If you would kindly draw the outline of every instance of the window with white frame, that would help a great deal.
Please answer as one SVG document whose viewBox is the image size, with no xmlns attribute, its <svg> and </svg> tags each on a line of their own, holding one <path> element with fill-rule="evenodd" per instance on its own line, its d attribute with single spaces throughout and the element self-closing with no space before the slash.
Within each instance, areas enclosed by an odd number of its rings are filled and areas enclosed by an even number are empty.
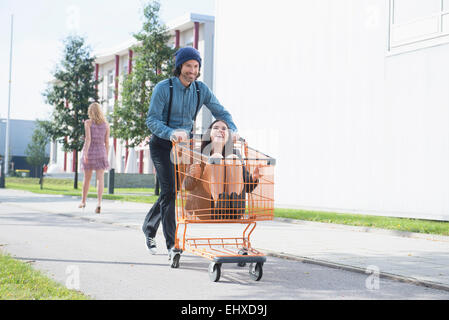
<svg viewBox="0 0 449 320">
<path fill-rule="evenodd" d="M 411 49 L 425 47 L 443 43 L 449 43 L 449 0 L 390 0 L 390 40 L 389 47 L 390 51 L 410 48 Z"/>
<path fill-rule="evenodd" d="M 107 81 L 108 85 L 107 88 L 107 98 L 108 100 L 114 98 L 115 83 L 114 82 L 114 74 L 113 70 L 109 70 L 107 76 Z"/>
<path fill-rule="evenodd" d="M 188 39 L 187 40 L 185 43 L 184 47 L 193 47 L 194 43 L 193 43 L 194 41 L 193 36 Z"/>
<path fill-rule="evenodd" d="M 122 66 L 122 78 L 125 80 L 128 75 L 129 68 L 128 63 L 129 65 L 129 60 L 127 61 L 125 61 Z"/>
</svg>

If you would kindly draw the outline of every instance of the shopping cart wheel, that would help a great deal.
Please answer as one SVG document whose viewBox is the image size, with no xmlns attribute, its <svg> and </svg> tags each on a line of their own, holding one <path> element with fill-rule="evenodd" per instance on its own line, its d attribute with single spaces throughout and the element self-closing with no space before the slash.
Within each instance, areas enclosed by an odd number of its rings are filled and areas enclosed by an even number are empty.
<svg viewBox="0 0 449 320">
<path fill-rule="evenodd" d="M 252 279 L 256 281 L 258 281 L 262 278 L 263 272 L 263 263 L 259 262 L 254 265 L 255 264 L 251 263 L 249 269 L 249 273 Z"/>
<path fill-rule="evenodd" d="M 221 274 L 221 264 L 219 263 L 211 262 L 209 266 L 209 276 L 210 280 L 214 282 L 218 282 L 220 278 Z"/>
<path fill-rule="evenodd" d="M 248 252 L 244 249 L 240 249 L 242 250 L 239 250 L 238 254 L 241 255 L 248 255 Z M 244 267 L 246 266 L 246 262 L 238 262 L 237 265 L 239 267 Z"/>
<path fill-rule="evenodd" d="M 173 257 L 172 259 L 171 268 L 179 268 L 179 263 L 181 255 L 180 253 L 176 253 Z"/>
</svg>

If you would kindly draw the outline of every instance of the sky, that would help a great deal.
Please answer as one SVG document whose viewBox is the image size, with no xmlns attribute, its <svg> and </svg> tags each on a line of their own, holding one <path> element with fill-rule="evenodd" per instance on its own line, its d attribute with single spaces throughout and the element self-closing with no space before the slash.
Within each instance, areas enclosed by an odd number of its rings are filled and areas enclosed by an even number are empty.
<svg viewBox="0 0 449 320">
<path fill-rule="evenodd" d="M 51 78 L 51 72 L 59 61 L 62 53 L 62 40 L 73 33 L 83 36 L 95 52 L 99 52 L 127 41 L 132 38 L 132 34 L 140 30 L 142 23 L 142 7 L 148 1 L 140 0 L 0 0 L 0 118 L 6 118 L 8 110 L 9 67 L 10 55 L 11 29 L 11 15 L 14 15 L 11 96 L 10 119 L 40 120 L 48 119 L 51 111 L 51 106 L 46 105 L 42 93 L 47 87 L 47 83 Z M 189 12 L 210 15 L 215 15 L 215 0 L 159 0 L 161 5 L 160 16 L 162 22 L 168 22 Z"/>
</svg>

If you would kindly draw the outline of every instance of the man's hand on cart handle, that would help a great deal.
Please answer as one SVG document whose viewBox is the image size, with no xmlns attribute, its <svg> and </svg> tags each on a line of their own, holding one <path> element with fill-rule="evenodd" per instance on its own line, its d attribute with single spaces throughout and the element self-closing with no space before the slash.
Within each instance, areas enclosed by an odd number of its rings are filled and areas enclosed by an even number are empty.
<svg viewBox="0 0 449 320">
<path fill-rule="evenodd" d="M 181 130 L 178 130 L 174 131 L 170 138 L 171 140 L 172 141 L 176 143 L 179 142 L 187 141 L 188 139 L 187 133 L 185 131 Z"/>
</svg>

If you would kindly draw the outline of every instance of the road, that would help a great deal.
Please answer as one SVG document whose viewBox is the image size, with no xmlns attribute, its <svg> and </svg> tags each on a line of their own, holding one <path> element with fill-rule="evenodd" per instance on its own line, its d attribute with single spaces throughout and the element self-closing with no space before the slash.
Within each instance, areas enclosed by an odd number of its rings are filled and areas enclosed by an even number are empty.
<svg viewBox="0 0 449 320">
<path fill-rule="evenodd" d="M 45 202 L 39 207 L 23 206 L 11 199 L 6 202 L 4 198 L 0 208 L 0 249 L 10 254 L 17 259 L 28 262 L 55 280 L 68 286 L 79 290 L 95 299 L 124 299 L 139 300 L 144 299 L 209 300 L 226 300 L 255 299 L 259 300 L 322 299 L 449 299 L 448 292 L 385 279 L 378 279 L 372 274 L 362 274 L 294 261 L 268 257 L 264 267 L 264 275 L 260 282 L 256 282 L 250 279 L 247 268 L 242 268 L 229 264 L 223 264 L 221 280 L 216 283 L 210 281 L 208 275 L 208 260 L 185 253 L 181 257 L 180 269 L 171 269 L 168 264 L 166 251 L 163 247 L 164 240 L 160 229 L 157 238 L 160 252 L 156 255 L 150 255 L 145 246 L 144 237 L 139 228 L 92 221 L 71 216 L 47 211 Z M 74 206 L 76 202 L 68 199 L 67 205 Z M 64 202 L 66 198 L 61 198 L 57 201 Z"/>
</svg>

